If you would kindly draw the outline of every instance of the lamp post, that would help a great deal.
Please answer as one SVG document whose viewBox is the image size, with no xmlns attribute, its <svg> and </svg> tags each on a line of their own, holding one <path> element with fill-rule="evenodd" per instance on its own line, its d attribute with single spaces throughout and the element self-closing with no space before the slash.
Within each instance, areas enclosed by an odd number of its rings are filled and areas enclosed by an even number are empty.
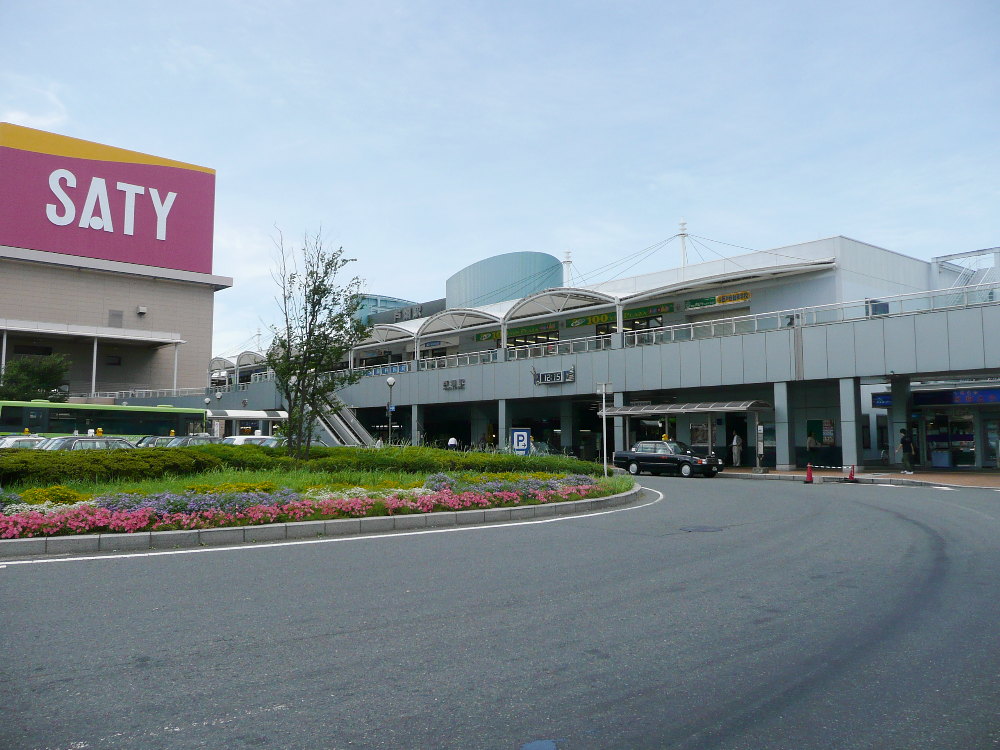
<svg viewBox="0 0 1000 750">
<path fill-rule="evenodd" d="M 211 403 L 211 397 L 204 397 L 205 410 L 205 414 L 203 420 L 203 431 L 207 432 L 207 418 L 208 408 Z"/>
<path fill-rule="evenodd" d="M 388 387 L 387 417 L 388 416 L 387 444 L 391 446 L 392 430 L 392 412 L 393 408 L 392 403 L 392 389 L 395 384 L 395 378 L 390 376 L 385 380 Z"/>
</svg>

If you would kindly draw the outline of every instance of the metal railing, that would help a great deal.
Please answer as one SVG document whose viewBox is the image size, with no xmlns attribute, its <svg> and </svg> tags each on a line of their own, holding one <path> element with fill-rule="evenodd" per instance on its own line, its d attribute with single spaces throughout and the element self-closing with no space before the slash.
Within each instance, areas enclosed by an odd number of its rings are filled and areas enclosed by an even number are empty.
<svg viewBox="0 0 1000 750">
<path fill-rule="evenodd" d="M 486 364 L 498 361 L 498 350 L 493 349 L 421 359 L 416 361 L 417 369 L 421 371 L 472 365 Z"/>
<path fill-rule="evenodd" d="M 605 350 L 612 347 L 612 336 L 608 334 L 593 336 L 508 348 L 507 360 L 516 360 Z"/>
<path fill-rule="evenodd" d="M 802 326 L 824 325 L 859 320 L 977 306 L 1000 302 L 1000 284 L 986 284 L 958 289 L 938 290 L 882 298 L 794 309 L 694 323 L 688 323 L 645 330 L 625 332 L 625 347 L 633 347 L 686 341 L 752 333 Z"/>
</svg>

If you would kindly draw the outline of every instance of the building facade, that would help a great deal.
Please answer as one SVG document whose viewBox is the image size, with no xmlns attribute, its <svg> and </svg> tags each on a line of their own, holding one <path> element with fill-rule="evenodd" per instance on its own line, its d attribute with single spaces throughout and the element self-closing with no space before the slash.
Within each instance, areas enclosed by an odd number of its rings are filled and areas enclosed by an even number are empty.
<svg viewBox="0 0 1000 750">
<path fill-rule="evenodd" d="M 923 261 L 841 236 L 583 287 L 554 287 L 516 300 L 438 312 L 428 317 L 378 325 L 353 355 L 355 366 L 365 361 L 365 351 L 376 348 L 389 361 L 363 370 L 366 376 L 341 394 L 373 433 L 385 436 L 387 399 L 393 400 L 394 440 L 441 442 L 454 435 L 463 443 L 504 445 L 512 427 L 529 427 L 537 444 L 589 458 L 602 454 L 602 429 L 607 425 L 607 451 L 644 437 L 670 436 L 723 454 L 736 433 L 746 445 L 743 464 L 753 462 L 759 444 L 765 465 L 788 467 L 809 463 L 844 467 L 895 462 L 899 430 L 907 430 L 921 447 L 920 464 L 995 466 L 999 417 L 994 380 L 1000 376 L 1000 343 L 990 334 L 1000 322 L 1000 294 L 995 275 L 974 275 L 957 259 L 974 255 L 996 260 L 995 250 Z M 446 350 L 428 358 L 420 342 L 430 339 L 450 342 Z M 933 408 L 925 403 L 931 390 L 939 394 Z"/>
</svg>

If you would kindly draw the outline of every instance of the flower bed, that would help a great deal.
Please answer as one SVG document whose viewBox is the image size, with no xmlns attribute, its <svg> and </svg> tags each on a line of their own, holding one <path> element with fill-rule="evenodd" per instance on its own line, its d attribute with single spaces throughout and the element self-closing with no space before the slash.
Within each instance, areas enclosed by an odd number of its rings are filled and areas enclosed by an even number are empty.
<svg viewBox="0 0 1000 750">
<path fill-rule="evenodd" d="M 338 491 L 316 488 L 303 493 L 290 490 L 164 493 L 148 495 L 122 493 L 98 496 L 68 505 L 50 502 L 27 505 L 8 495 L 0 517 L 0 538 L 8 539 L 72 534 L 125 533 L 249 525 L 503 507 L 581 499 L 602 494 L 595 479 L 580 475 L 558 476 L 547 479 L 532 477 L 482 476 L 471 480 L 435 473 L 420 488 L 374 491 L 359 487 Z"/>
</svg>

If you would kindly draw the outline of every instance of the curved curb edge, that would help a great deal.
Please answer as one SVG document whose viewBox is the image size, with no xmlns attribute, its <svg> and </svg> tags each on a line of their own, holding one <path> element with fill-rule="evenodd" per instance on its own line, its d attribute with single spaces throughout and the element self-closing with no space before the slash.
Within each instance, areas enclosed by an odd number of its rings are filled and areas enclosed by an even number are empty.
<svg viewBox="0 0 1000 750">
<path fill-rule="evenodd" d="M 346 519 L 292 522 L 250 526 L 224 527 L 211 529 L 32 537 L 0 540 L 0 560 L 33 555 L 77 554 L 101 552 L 130 552 L 244 544 L 324 537 L 352 536 L 527 520 L 588 513 L 627 505 L 639 499 L 644 488 L 638 484 L 630 491 L 604 497 L 546 504 L 487 509 Z"/>
</svg>

